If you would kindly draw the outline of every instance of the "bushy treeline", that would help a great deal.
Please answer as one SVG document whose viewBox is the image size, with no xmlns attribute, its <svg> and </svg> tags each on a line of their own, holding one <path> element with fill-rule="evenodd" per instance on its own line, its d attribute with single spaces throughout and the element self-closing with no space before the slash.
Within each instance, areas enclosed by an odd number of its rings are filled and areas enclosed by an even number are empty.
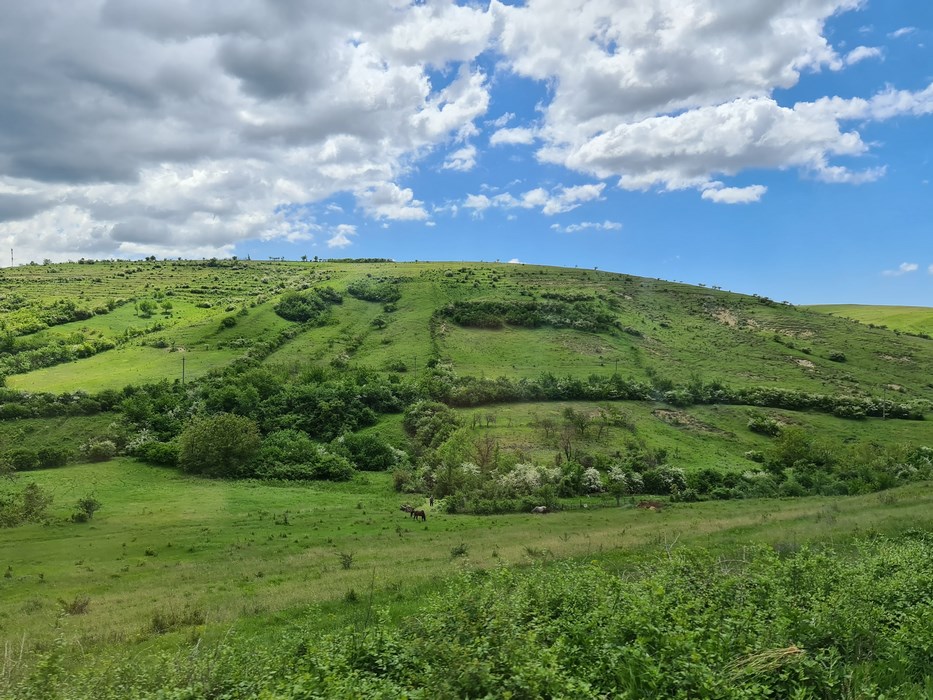
<svg viewBox="0 0 933 700">
<path fill-rule="evenodd" d="M 812 410 L 831 414 L 838 417 L 858 419 L 872 416 L 916 420 L 922 420 L 930 405 L 923 401 L 903 403 L 872 397 L 820 394 L 774 387 L 729 387 L 719 382 L 693 382 L 678 388 L 668 381 L 641 382 L 615 373 L 611 375 L 592 375 L 587 378 L 573 377 L 559 377 L 547 372 L 536 378 L 499 378 L 459 377 L 439 367 L 423 384 L 431 397 L 457 407 L 466 407 L 505 403 L 578 400 L 585 401 L 625 400 L 662 402 L 681 407 L 699 404 L 721 404 L 744 405 L 802 411 Z"/>
<path fill-rule="evenodd" d="M 23 392 L 11 389 L 0 387 L 0 420 L 10 420 L 22 418 L 42 418 L 75 415 L 91 415 L 104 411 L 113 410 L 120 402 L 123 392 L 107 390 L 93 394 L 82 391 L 68 392 L 60 394 Z"/>
<path fill-rule="evenodd" d="M 187 471 L 216 477 L 248 477 L 286 479 L 348 479 L 355 469 L 384 470 L 406 461 L 404 453 L 374 437 L 352 434 L 376 423 L 379 413 L 400 412 L 416 398 L 417 391 L 413 384 L 367 372 L 341 373 L 317 369 L 289 382 L 266 368 L 252 367 L 215 376 L 187 389 L 168 382 L 128 391 L 119 406 L 128 429 L 127 451 L 150 463 L 178 466 Z"/>
<path fill-rule="evenodd" d="M 33 347 L 22 345 L 16 348 L 14 352 L 0 352 L 0 376 L 23 373 L 92 356 L 96 354 L 116 347 L 116 342 L 108 338 L 81 338 L 80 342 L 70 342 L 66 339 Z"/>
<path fill-rule="evenodd" d="M 100 660 L 66 673 L 54 651 L 11 693 L 13 698 L 32 698 L 39 687 L 47 698 L 192 697 L 260 697 L 275 700 L 322 698 L 632 698 L 714 698 L 719 699 L 879 697 L 923 700 L 933 687 L 930 655 L 933 639 L 933 536 L 917 529 L 896 537 L 856 541 L 848 550 L 808 547 L 786 556 L 762 545 L 731 552 L 676 548 L 665 556 L 628 561 L 623 574 L 596 563 L 561 562 L 524 568 L 481 569 L 459 575 L 397 623 L 380 610 L 362 616 L 359 624 L 328 634 L 291 627 L 273 644 L 257 644 L 250 638 L 227 637 L 218 649 L 140 664 L 138 657 Z"/>
<path fill-rule="evenodd" d="M 437 313 L 461 326 L 496 329 L 508 325 L 530 328 L 548 326 L 556 328 L 566 328 L 594 332 L 610 330 L 617 326 L 615 316 L 596 303 L 589 301 L 562 301 L 554 298 L 544 301 L 459 301 L 448 304 Z"/>
<path fill-rule="evenodd" d="M 28 306 L 24 297 L 7 299 L 0 311 L 21 311 L 21 313 L 12 313 L 5 318 L 6 339 L 0 338 L 0 349 L 9 344 L 12 336 L 32 334 L 50 327 L 88 319 L 96 315 L 105 315 L 128 301 L 124 299 L 111 299 L 92 308 L 78 306 L 74 299 L 59 299 L 45 306 Z M 11 348 L 7 347 L 3 351 L 8 352 Z M 22 304 L 18 303 L 18 299 L 22 299 Z"/>
</svg>

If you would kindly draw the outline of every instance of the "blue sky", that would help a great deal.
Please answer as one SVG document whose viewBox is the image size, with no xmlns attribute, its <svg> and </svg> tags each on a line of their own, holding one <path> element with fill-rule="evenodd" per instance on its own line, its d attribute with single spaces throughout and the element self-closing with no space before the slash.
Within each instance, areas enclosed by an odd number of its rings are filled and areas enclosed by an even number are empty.
<svg viewBox="0 0 933 700">
<path fill-rule="evenodd" d="M 710 285 L 797 302 L 933 305 L 930 175 L 933 150 L 933 5 L 909 0 L 752 0 L 734 4 L 705 0 L 529 0 L 523 3 L 386 2 L 292 3 L 250 0 L 228 5 L 177 0 L 155 4 L 138 0 L 78 0 L 52 13 L 49 0 L 12 10 L 0 33 L 0 133 L 0 241 L 18 261 L 118 257 L 386 257 L 398 260 L 493 260 L 586 267 Z"/>
</svg>

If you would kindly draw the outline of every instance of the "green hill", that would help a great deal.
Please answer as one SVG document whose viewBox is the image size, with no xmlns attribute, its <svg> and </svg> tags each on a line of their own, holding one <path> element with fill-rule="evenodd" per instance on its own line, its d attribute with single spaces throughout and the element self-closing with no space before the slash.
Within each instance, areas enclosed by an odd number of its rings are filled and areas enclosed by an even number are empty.
<svg viewBox="0 0 933 700">
<path fill-rule="evenodd" d="M 128 384 L 180 378 L 183 358 L 189 378 L 226 365 L 260 343 L 277 342 L 263 362 L 295 368 L 340 365 L 390 372 L 394 368 L 421 373 L 429 361 L 443 362 L 460 376 L 530 378 L 547 372 L 559 376 L 620 375 L 659 386 L 718 380 L 734 387 L 777 386 L 809 392 L 869 396 L 892 390 L 905 400 L 933 400 L 933 388 L 926 370 L 933 356 L 930 341 L 757 297 L 605 272 L 520 265 L 467 263 L 301 263 L 238 261 L 190 262 L 186 261 L 55 265 L 8 268 L 0 271 L 0 323 L 6 334 L 0 361 L 9 387 L 28 391 L 117 390 Z M 271 308 L 284 291 L 329 286 L 342 293 L 365 282 L 373 291 L 368 298 L 348 296 L 327 325 L 305 329 L 276 315 Z M 277 338 L 288 326 L 296 330 L 293 338 Z M 146 302 L 155 307 L 150 315 L 139 311 Z M 916 324 L 923 324 L 920 310 L 913 313 Z M 220 325 L 229 316 L 236 325 Z"/>
<path fill-rule="evenodd" d="M 33 266 L 0 269 L 0 558 L 7 567 L 1 582 L 0 640 L 8 652 L 0 677 L 0 695 L 12 697 L 298 697 L 334 693 L 344 677 L 361 678 L 388 697 L 422 681 L 393 678 L 366 646 L 419 626 L 449 578 L 465 571 L 465 593 L 444 616 L 465 615 L 488 570 L 534 566 L 529 591 L 547 580 L 555 559 L 581 559 L 587 564 L 555 571 L 573 588 L 610 580 L 587 571 L 628 571 L 639 561 L 651 611 L 718 571 L 745 587 L 746 572 L 776 594 L 774 614 L 808 620 L 795 572 L 826 543 L 882 534 L 894 537 L 888 557 L 913 557 L 929 536 L 933 438 L 927 419 L 933 404 L 933 341 L 903 327 L 882 327 L 760 297 L 600 271 L 506 264 L 153 260 Z M 857 632 L 815 632 L 806 638 L 753 624 L 741 650 L 716 628 L 684 660 L 716 651 L 694 686 L 672 681 L 669 691 L 734 685 L 727 661 L 790 649 L 806 672 L 777 694 L 819 678 L 824 696 L 858 669 L 868 686 L 915 698 L 930 685 L 922 663 L 904 665 L 895 679 L 885 659 L 870 666 L 844 643 L 804 652 L 797 648 Z M 833 571 L 874 572 L 884 555 L 863 543 L 820 560 Z M 921 597 L 874 607 L 872 621 L 890 614 L 919 629 Z M 908 633 L 875 634 L 867 645 L 900 644 L 892 655 L 912 654 Z M 503 619 L 532 620 L 521 601 L 538 598 L 518 590 Z M 453 697 L 500 684 L 491 677 L 441 692 Z M 533 677 L 546 650 L 523 644 Z M 911 591 L 929 585 L 928 568 L 912 567 Z M 484 655 L 502 641 L 473 636 L 467 643 Z M 657 626 L 659 644 L 678 643 L 680 633 Z M 436 667 L 435 684 L 460 662 L 449 658 Z M 399 510 L 402 503 L 425 514 L 420 521 Z M 595 673 L 592 687 L 618 682 Z M 671 568 L 649 573 L 659 555 Z M 347 680 L 346 697 L 366 695 Z M 321 635 L 350 628 L 352 638 Z M 742 693 L 762 691 L 750 677 Z M 568 674 L 564 691 L 583 682 Z"/>
</svg>

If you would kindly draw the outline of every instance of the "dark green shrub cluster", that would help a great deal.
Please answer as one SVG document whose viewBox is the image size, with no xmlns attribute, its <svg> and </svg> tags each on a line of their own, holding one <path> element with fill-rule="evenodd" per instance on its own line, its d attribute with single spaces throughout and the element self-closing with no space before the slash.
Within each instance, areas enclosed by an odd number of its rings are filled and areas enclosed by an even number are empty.
<svg viewBox="0 0 933 700">
<path fill-rule="evenodd" d="M 258 429 L 254 421 L 246 417 L 222 413 L 197 418 L 190 423 L 179 436 L 178 447 L 178 463 L 184 471 L 214 477 L 235 477 L 247 475 L 247 467 L 259 449 L 261 440 Z"/>
<path fill-rule="evenodd" d="M 765 548 L 744 552 L 739 560 L 698 551 L 676 552 L 621 577 L 593 565 L 563 563 L 524 570 L 499 569 L 463 575 L 410 619 L 395 627 L 382 620 L 364 634 L 348 633 L 308 639 L 286 675 L 271 674 L 271 697 L 423 697 L 426 689 L 433 698 L 492 697 L 665 698 L 682 697 L 736 699 L 771 697 L 837 697 L 843 687 L 853 696 L 922 698 L 933 682 L 929 664 L 933 630 L 929 598 L 933 585 L 933 563 L 928 535 L 860 543 L 857 555 L 806 549 L 786 559 Z"/>
<path fill-rule="evenodd" d="M 141 444 L 133 450 L 131 455 L 147 463 L 162 466 L 174 467 L 178 465 L 178 447 L 176 443 L 170 442 L 149 441 Z"/>
<path fill-rule="evenodd" d="M 518 402 L 582 400 L 590 401 L 613 400 L 662 400 L 675 406 L 687 406 L 695 404 L 723 404 L 744 405 L 802 411 L 812 410 L 848 418 L 877 417 L 922 420 L 929 407 L 926 402 L 900 403 L 876 398 L 807 393 L 802 391 L 772 387 L 730 388 L 719 382 L 690 384 L 684 387 L 674 387 L 671 382 L 657 377 L 649 384 L 617 375 L 592 375 L 588 378 L 558 377 L 548 372 L 535 379 L 457 377 L 437 367 L 423 384 L 424 389 L 432 398 L 462 407 Z"/>
<path fill-rule="evenodd" d="M 464 301 L 450 303 L 440 311 L 440 315 L 462 326 L 484 328 L 500 328 L 505 325 L 533 328 L 548 326 L 558 328 L 569 328 L 594 332 L 611 330 L 616 324 L 615 317 L 593 301 L 565 301 L 549 300 L 545 301 Z"/>
<path fill-rule="evenodd" d="M 78 500 L 75 506 L 75 509 L 71 517 L 72 522 L 78 523 L 82 523 L 90 521 L 94 515 L 102 506 L 101 502 L 91 495 L 86 495 Z"/>
<path fill-rule="evenodd" d="M 384 303 L 395 303 L 402 297 L 398 279 L 365 279 L 349 284 L 346 290 L 349 295 L 365 301 Z"/>
<path fill-rule="evenodd" d="M 118 450 L 116 445 L 112 440 L 104 438 L 96 438 L 82 446 L 82 453 L 85 458 L 92 462 L 101 462 L 108 461 L 117 455 Z"/>
<path fill-rule="evenodd" d="M 255 458 L 245 469 L 246 474 L 264 479 L 302 480 L 321 479 L 340 481 L 350 479 L 354 471 L 353 465 L 344 457 L 312 441 L 304 434 L 295 430 L 282 430 L 270 434 L 263 440 Z"/>
<path fill-rule="evenodd" d="M 44 447 L 36 450 L 28 448 L 14 448 L 4 453 L 3 457 L 14 471 L 21 472 L 65 466 L 73 457 L 69 449 L 54 447 Z"/>
<path fill-rule="evenodd" d="M 284 293 L 274 307 L 276 313 L 287 320 L 314 325 L 323 325 L 327 321 L 330 305 L 342 303 L 342 298 L 333 290 L 328 288 L 318 289 L 313 289 L 302 291 L 289 291 Z"/>
<path fill-rule="evenodd" d="M 109 390 L 94 394 L 78 391 L 59 394 L 22 392 L 0 387 L 0 420 L 23 418 L 38 418 L 75 415 L 90 415 L 113 409 L 122 398 L 119 392 Z"/>
<path fill-rule="evenodd" d="M 410 406 L 405 412 L 403 420 L 403 428 L 420 446 L 437 448 L 456 430 L 459 425 L 459 419 L 454 411 L 443 403 L 426 401 L 419 401 Z"/>
<path fill-rule="evenodd" d="M 771 437 L 778 435 L 781 430 L 781 425 L 775 419 L 761 415 L 754 415 L 748 421 L 747 426 L 750 431 Z"/>
<path fill-rule="evenodd" d="M 0 527 L 12 527 L 32 522 L 44 522 L 48 517 L 48 508 L 52 501 L 52 496 L 49 492 L 33 482 L 29 482 L 21 488 L 17 487 L 16 482 L 0 480 Z"/>
<path fill-rule="evenodd" d="M 740 474 L 709 468 L 688 473 L 686 477 L 688 489 L 698 498 L 728 499 L 784 496 L 793 497 L 812 495 L 852 495 L 881 491 L 901 484 L 933 478 L 933 451 L 930 447 L 902 445 L 883 447 L 869 443 L 849 445 L 834 444 L 816 437 L 810 432 L 797 427 L 787 427 L 776 439 L 770 450 L 760 455 L 761 466 Z M 682 493 L 677 493 L 674 500 L 691 500 Z M 646 492 L 654 493 L 646 487 Z"/>
<path fill-rule="evenodd" d="M 0 375 L 16 374 L 29 372 L 33 370 L 73 361 L 77 359 L 85 358 L 116 347 L 116 343 L 112 340 L 107 338 L 88 338 L 82 337 L 79 342 L 68 342 L 64 340 L 46 344 L 34 348 L 27 345 L 18 345 L 13 352 L 0 352 Z"/>
<path fill-rule="evenodd" d="M 352 433 L 339 437 L 332 446 L 343 453 L 355 464 L 357 469 L 364 471 L 385 471 L 404 465 L 408 456 L 374 435 Z"/>
</svg>

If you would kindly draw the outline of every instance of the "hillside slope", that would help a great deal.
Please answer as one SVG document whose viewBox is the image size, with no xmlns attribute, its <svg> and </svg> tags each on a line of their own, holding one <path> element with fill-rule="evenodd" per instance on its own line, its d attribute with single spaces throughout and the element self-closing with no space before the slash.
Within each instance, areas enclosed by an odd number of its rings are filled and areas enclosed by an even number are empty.
<svg viewBox="0 0 933 700">
<path fill-rule="evenodd" d="M 420 372 L 430 363 L 444 362 L 459 376 L 529 378 L 548 373 L 558 376 L 620 375 L 661 388 L 716 381 L 735 387 L 779 387 L 815 393 L 867 396 L 894 395 L 905 401 L 933 400 L 933 383 L 926 369 L 933 365 L 933 342 L 759 297 L 599 271 L 487 263 L 365 263 L 225 261 L 151 262 L 33 266 L 0 270 L 0 323 L 5 332 L 0 361 L 9 387 L 29 391 L 97 391 L 164 379 L 181 379 L 183 361 L 188 379 L 225 365 L 262 342 L 276 346 L 262 361 L 297 371 L 310 365 L 363 367 L 383 372 Z M 286 290 L 327 287 L 344 294 L 344 300 L 327 325 L 307 329 L 278 317 L 271 308 Z M 291 326 L 294 337 L 280 337 Z M 345 293 L 358 286 L 356 298 Z"/>
</svg>

